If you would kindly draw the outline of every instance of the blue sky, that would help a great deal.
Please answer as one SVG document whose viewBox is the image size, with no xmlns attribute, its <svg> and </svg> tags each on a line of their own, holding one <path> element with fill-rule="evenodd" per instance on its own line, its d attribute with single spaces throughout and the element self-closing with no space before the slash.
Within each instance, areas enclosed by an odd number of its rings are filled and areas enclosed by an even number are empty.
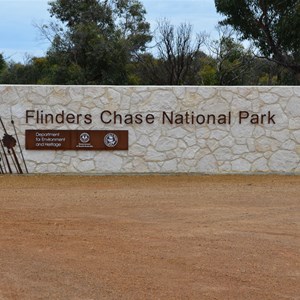
<svg viewBox="0 0 300 300">
<path fill-rule="evenodd" d="M 48 6 L 48 0 L 0 0 L 0 50 L 7 59 L 24 62 L 25 54 L 40 56 L 44 54 L 49 46 L 46 42 L 41 40 L 38 31 L 33 25 L 35 23 L 47 22 L 51 18 L 47 10 Z M 205 31 L 214 36 L 214 28 L 222 17 L 216 13 L 214 5 L 214 0 L 141 0 L 147 11 L 147 19 L 151 24 L 153 30 L 157 20 L 165 17 L 176 25 L 182 22 L 188 22 L 192 24 L 195 32 Z"/>
</svg>

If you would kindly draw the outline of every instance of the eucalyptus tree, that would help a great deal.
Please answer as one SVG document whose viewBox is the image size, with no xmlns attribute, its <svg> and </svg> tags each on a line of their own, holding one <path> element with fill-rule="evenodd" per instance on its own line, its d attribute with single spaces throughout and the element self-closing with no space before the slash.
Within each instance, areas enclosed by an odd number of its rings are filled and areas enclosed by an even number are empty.
<svg viewBox="0 0 300 300">
<path fill-rule="evenodd" d="M 240 35 L 242 39 L 248 40 L 252 41 L 259 50 L 260 55 L 294 72 L 300 80 L 300 0 L 294 0 L 215 0 L 215 4 L 218 12 L 226 17 L 220 24 L 232 26 Z"/>
<path fill-rule="evenodd" d="M 204 44 L 206 35 L 202 33 L 197 35 L 193 35 L 192 25 L 188 23 L 182 23 L 177 26 L 172 25 L 168 20 L 164 19 L 158 22 L 158 26 L 156 31 L 154 52 L 141 56 L 139 62 L 144 72 L 148 77 L 147 81 L 151 84 L 170 85 L 198 84 L 197 75 L 199 68 L 198 64 L 200 55 L 202 55 L 201 48 Z"/>
<path fill-rule="evenodd" d="M 48 38 L 51 42 L 51 46 L 47 53 L 47 57 L 50 63 L 56 67 L 56 80 L 64 83 L 68 83 L 69 77 L 78 79 L 76 83 L 87 84 L 127 84 L 127 75 L 126 66 L 137 53 L 145 51 L 147 42 L 151 41 L 150 26 L 145 17 L 146 12 L 140 1 L 136 0 L 75 0 L 71 1 L 59 0 L 49 2 L 49 10 L 50 14 L 55 20 L 46 25 L 43 25 L 39 27 L 44 37 Z"/>
</svg>

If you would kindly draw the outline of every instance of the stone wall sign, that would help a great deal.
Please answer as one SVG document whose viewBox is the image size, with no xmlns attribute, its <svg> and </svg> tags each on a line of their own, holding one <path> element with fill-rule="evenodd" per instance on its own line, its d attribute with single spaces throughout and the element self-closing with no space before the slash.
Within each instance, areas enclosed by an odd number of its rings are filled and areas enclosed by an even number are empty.
<svg viewBox="0 0 300 300">
<path fill-rule="evenodd" d="M 0 85 L 0 115 L 2 122 L 0 128 L 0 173 L 73 173 L 96 174 L 127 173 L 203 173 L 207 174 L 258 173 L 269 173 L 300 174 L 300 86 L 281 87 L 250 87 L 124 86 L 10 86 Z"/>
</svg>

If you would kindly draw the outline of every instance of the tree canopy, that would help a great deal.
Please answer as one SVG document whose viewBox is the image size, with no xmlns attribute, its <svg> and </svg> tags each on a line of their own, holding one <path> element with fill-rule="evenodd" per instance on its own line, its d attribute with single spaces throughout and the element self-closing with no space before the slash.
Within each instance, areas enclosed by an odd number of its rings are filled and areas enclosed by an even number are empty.
<svg viewBox="0 0 300 300">
<path fill-rule="evenodd" d="M 145 10 L 141 3 L 137 0 L 113 0 L 109 1 L 91 0 L 77 0 L 73 1 L 58 0 L 49 2 L 50 7 L 49 11 L 52 17 L 56 18 L 60 23 L 53 23 L 42 27 L 43 32 L 47 37 L 51 36 L 51 47 L 48 52 L 50 62 L 57 65 L 57 73 L 63 73 L 58 78 L 60 79 L 71 72 L 75 72 L 81 83 L 90 84 L 111 84 L 117 82 L 121 84 L 127 84 L 127 79 L 126 66 L 133 55 L 140 51 L 144 51 L 146 45 L 151 39 L 149 23 L 145 19 Z"/>
<path fill-rule="evenodd" d="M 287 68 L 300 75 L 300 30 L 300 1 L 298 0 L 219 0 L 215 0 L 215 4 L 218 12 L 222 14 L 226 17 L 220 24 L 232 26 L 235 30 L 241 34 L 242 39 L 251 40 L 260 51 L 263 56 Z"/>
<path fill-rule="evenodd" d="M 142 72 L 148 75 L 148 79 L 150 83 L 160 85 L 174 85 L 197 84 L 197 77 L 196 75 L 199 70 L 199 65 L 200 49 L 203 46 L 205 38 L 205 34 L 198 34 L 196 38 L 193 38 L 192 25 L 188 23 L 182 23 L 175 27 L 167 19 L 163 19 L 158 22 L 156 41 L 156 57 L 150 54 L 144 55 L 139 57 L 139 62 L 142 66 Z"/>
<path fill-rule="evenodd" d="M 292 85 L 300 83 L 300 34 L 298 29 L 300 24 L 300 0 L 215 0 L 217 11 L 226 17 L 217 28 L 220 37 L 213 39 L 203 33 L 194 33 L 192 24 L 184 23 L 174 26 L 166 18 L 158 22 L 157 29 L 152 32 L 146 18 L 146 12 L 140 0 L 51 0 L 48 9 L 53 20 L 47 24 L 36 25 L 43 37 L 49 40 L 51 45 L 44 57 L 28 57 L 24 63 L 11 62 L 0 53 L 0 84 L 71 84 L 158 85 Z M 248 48 L 242 40 L 251 40 L 255 47 Z"/>
</svg>

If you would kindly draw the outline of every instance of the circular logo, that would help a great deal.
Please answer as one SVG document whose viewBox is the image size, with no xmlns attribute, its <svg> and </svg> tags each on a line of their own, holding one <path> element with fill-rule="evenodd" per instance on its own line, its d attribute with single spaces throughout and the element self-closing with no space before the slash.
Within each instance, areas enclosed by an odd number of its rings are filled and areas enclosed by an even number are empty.
<svg viewBox="0 0 300 300">
<path fill-rule="evenodd" d="M 90 140 L 90 135 L 87 133 L 82 133 L 80 136 L 80 141 L 83 143 L 88 143 Z"/>
<path fill-rule="evenodd" d="M 116 146 L 118 142 L 118 138 L 116 134 L 112 133 L 109 133 L 105 135 L 104 140 L 104 144 L 108 147 L 114 147 Z"/>
</svg>

